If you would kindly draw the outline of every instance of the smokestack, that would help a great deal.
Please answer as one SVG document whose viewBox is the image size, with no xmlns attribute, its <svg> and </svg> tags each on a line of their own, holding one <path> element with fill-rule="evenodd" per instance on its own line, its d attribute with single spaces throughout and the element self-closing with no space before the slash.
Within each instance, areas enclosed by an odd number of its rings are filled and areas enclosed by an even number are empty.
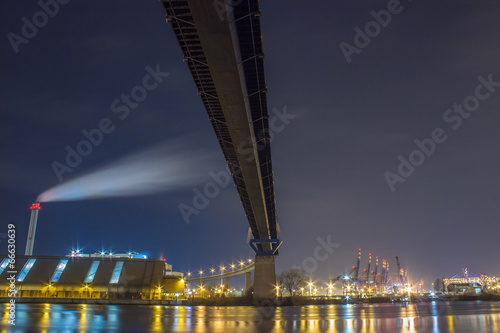
<svg viewBox="0 0 500 333">
<path fill-rule="evenodd" d="M 33 251 L 37 221 L 38 213 L 41 208 L 39 204 L 40 203 L 33 203 L 30 208 L 31 212 L 30 222 L 27 241 L 26 246 L 25 255 L 30 256 L 32 255 Z"/>
</svg>

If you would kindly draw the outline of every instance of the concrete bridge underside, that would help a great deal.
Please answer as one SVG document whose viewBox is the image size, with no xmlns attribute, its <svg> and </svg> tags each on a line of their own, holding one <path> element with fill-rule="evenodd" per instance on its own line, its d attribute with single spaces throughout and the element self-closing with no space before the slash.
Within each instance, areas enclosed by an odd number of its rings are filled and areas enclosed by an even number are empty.
<svg viewBox="0 0 500 333">
<path fill-rule="evenodd" d="M 197 87 L 198 93 L 201 97 L 230 170 L 252 232 L 254 239 L 259 240 L 278 239 L 276 218 L 267 103 L 263 59 L 262 40 L 260 28 L 260 12 L 258 0 L 248 0 L 232 7 L 228 1 L 162 0 L 167 15 L 167 19 L 171 24 Z M 254 296 L 258 298 L 272 297 L 275 281 L 274 255 L 257 255 L 254 279 Z M 271 250 L 271 244 L 261 243 L 256 246 L 262 252 Z"/>
</svg>

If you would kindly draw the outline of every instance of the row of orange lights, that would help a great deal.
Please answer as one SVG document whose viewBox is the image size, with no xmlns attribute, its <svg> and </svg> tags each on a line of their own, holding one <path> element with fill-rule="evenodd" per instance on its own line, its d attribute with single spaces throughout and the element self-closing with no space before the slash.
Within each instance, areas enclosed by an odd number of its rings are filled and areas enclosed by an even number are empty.
<svg viewBox="0 0 500 333">
<path fill-rule="evenodd" d="M 243 261 L 243 260 L 239 262 L 240 268 L 243 268 L 245 265 L 246 261 Z M 220 266 L 220 271 L 222 275 L 226 269 L 226 267 L 224 266 Z M 232 265 L 228 265 L 228 270 L 230 267 L 233 271 L 236 267 L 236 265 L 235 264 L 230 264 Z M 201 277 L 204 273 L 204 271 L 203 270 L 199 270 L 198 272 L 200 276 Z M 208 270 L 213 274 L 214 276 L 215 270 L 216 269 L 212 268 Z M 248 264 L 250 264 L 252 263 L 252 259 L 248 259 Z M 192 273 L 191 272 L 187 272 L 187 276 L 190 277 Z"/>
</svg>

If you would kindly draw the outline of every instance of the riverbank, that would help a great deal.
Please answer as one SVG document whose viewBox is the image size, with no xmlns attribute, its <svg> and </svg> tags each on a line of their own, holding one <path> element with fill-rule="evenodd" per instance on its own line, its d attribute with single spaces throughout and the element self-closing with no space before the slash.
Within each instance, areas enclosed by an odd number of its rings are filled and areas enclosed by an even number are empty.
<svg viewBox="0 0 500 333">
<path fill-rule="evenodd" d="M 23 297 L 21 298 L 14 298 L 16 304 L 37 304 L 41 303 L 58 304 L 85 304 L 118 305 L 187 305 L 187 300 L 148 300 L 126 299 L 102 299 L 80 298 L 49 298 L 37 297 L 35 298 Z M 0 297 L 0 303 L 10 303 L 11 298 Z"/>
<path fill-rule="evenodd" d="M 438 297 L 416 296 L 412 296 L 407 302 L 398 295 L 379 296 L 359 298 L 351 297 L 348 300 L 344 297 L 314 297 L 312 298 L 299 296 L 291 297 L 280 297 L 265 301 L 256 301 L 249 297 L 213 298 L 196 298 L 187 300 L 188 305 L 199 306 L 263 306 L 267 305 L 284 306 L 322 305 L 339 304 L 367 304 L 417 302 L 446 301 L 500 301 L 500 295 L 484 294 L 482 295 L 469 296 L 457 295 L 443 295 Z"/>
<path fill-rule="evenodd" d="M 186 300 L 155 300 L 109 299 L 69 298 L 14 298 L 17 304 L 25 303 L 30 304 L 44 303 L 55 304 L 91 304 L 114 305 L 176 305 L 199 306 L 292 306 L 315 305 L 346 304 L 367 304 L 390 303 L 401 303 L 405 301 L 398 296 L 392 295 L 388 296 L 378 296 L 362 298 L 328 297 L 316 297 L 312 298 L 299 296 L 293 297 L 279 297 L 272 299 L 262 301 L 254 300 L 250 297 L 245 296 L 241 297 L 190 298 Z M 459 295 L 444 295 L 437 297 L 412 296 L 409 302 L 429 302 L 438 300 L 443 301 L 500 301 L 500 295 L 486 294 L 469 296 Z M 9 303 L 11 298 L 0 298 L 0 303 Z"/>
</svg>

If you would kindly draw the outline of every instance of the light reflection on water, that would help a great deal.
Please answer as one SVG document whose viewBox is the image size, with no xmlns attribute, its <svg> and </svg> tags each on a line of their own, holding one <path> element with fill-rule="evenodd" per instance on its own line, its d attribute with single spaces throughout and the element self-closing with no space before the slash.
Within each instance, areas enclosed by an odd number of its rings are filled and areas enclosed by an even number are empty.
<svg viewBox="0 0 500 333">
<path fill-rule="evenodd" d="M 500 302 L 456 302 L 452 303 L 434 302 L 402 306 L 398 304 L 373 304 L 277 307 L 198 307 L 178 306 L 96 305 L 16 304 L 16 326 L 8 325 L 8 304 L 0 304 L 2 323 L 0 332 L 23 332 L 35 330 L 39 332 L 198 332 L 220 332 L 224 333 L 237 332 L 267 332 L 271 333 L 292 332 L 357 332 L 361 333 L 398 332 L 410 333 L 423 332 L 441 333 L 446 332 L 500 332 Z"/>
</svg>

